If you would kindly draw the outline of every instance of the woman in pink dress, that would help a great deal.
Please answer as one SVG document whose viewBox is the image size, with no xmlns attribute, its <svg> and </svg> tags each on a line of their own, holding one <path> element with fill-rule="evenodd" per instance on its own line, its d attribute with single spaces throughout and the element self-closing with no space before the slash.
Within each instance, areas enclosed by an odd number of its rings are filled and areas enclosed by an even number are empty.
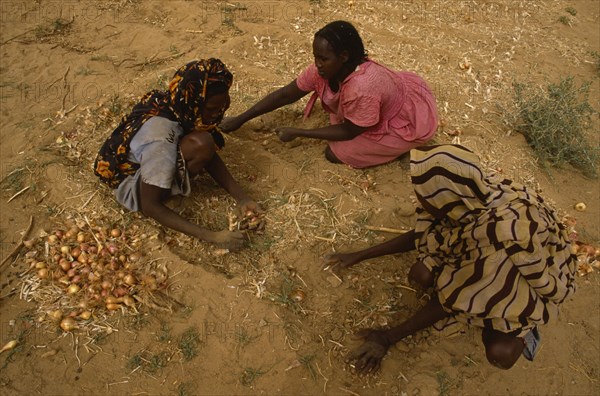
<svg viewBox="0 0 600 396">
<path fill-rule="evenodd" d="M 220 126 L 224 132 L 234 131 L 251 119 L 297 101 L 309 93 L 313 92 L 305 110 L 305 118 L 309 115 L 318 97 L 323 107 L 330 115 L 330 126 L 308 130 L 281 126 L 278 130 L 280 141 L 287 142 L 299 137 L 327 140 L 328 146 L 325 151 L 326 158 L 333 163 L 344 163 L 356 168 L 363 168 L 388 162 L 431 139 L 435 132 L 438 122 L 435 99 L 425 81 L 414 73 L 394 71 L 368 58 L 359 34 L 349 22 L 335 21 L 327 25 L 315 34 L 313 44 L 314 63 L 289 84 L 269 94 L 240 115 L 226 119 Z"/>
</svg>

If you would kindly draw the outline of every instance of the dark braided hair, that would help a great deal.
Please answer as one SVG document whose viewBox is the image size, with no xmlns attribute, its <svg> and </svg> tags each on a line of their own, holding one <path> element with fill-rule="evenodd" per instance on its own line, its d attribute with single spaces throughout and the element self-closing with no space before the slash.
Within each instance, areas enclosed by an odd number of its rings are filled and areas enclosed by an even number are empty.
<svg viewBox="0 0 600 396">
<path fill-rule="evenodd" d="M 349 58 L 348 63 L 353 66 L 357 65 L 368 56 L 358 32 L 354 26 L 350 22 L 338 20 L 330 23 L 315 33 L 315 38 L 318 37 L 325 39 L 331 46 L 336 54 L 337 55 L 346 50 L 349 54 Z"/>
</svg>

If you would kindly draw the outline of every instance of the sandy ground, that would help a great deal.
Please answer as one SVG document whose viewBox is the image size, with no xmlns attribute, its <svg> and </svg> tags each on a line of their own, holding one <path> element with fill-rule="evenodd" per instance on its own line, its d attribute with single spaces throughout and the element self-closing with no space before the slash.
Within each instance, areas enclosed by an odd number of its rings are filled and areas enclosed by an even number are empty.
<svg viewBox="0 0 600 396">
<path fill-rule="evenodd" d="M 581 241 L 600 245 L 598 179 L 587 179 L 572 169 L 543 169 L 523 139 L 503 122 L 501 109 L 510 107 L 513 80 L 541 86 L 571 74 L 577 82 L 591 81 L 590 104 L 600 110 L 599 72 L 592 53 L 600 51 L 600 1 L 368 1 L 326 0 L 213 2 L 195 1 L 1 1 L 0 28 L 0 159 L 1 194 L 0 239 L 3 259 L 11 253 L 33 219 L 28 239 L 63 227 L 70 221 L 84 221 L 122 229 L 144 254 L 143 263 L 163 263 L 169 271 L 168 295 L 183 304 L 171 313 L 141 305 L 137 314 L 126 308 L 106 318 L 104 330 L 65 333 L 49 322 L 41 302 L 21 300 L 26 250 L 2 267 L 0 282 L 0 344 L 18 338 L 19 346 L 0 355 L 0 388 L 2 395 L 47 394 L 306 394 L 379 395 L 540 394 L 596 395 L 600 393 L 600 279 L 597 271 L 579 278 L 577 294 L 563 306 L 559 318 L 541 329 L 543 345 L 534 363 L 521 359 L 511 371 L 500 371 L 487 364 L 478 329 L 462 328 L 423 331 L 391 349 L 378 376 L 361 378 L 351 373 L 343 358 L 356 343 L 351 336 L 359 328 L 390 325 L 411 315 L 426 299 L 407 287 L 406 274 L 415 257 L 409 254 L 372 260 L 342 274 L 340 279 L 318 269 L 321 256 L 329 252 L 364 247 L 394 236 L 368 227 L 410 228 L 414 221 L 414 205 L 406 158 L 361 172 L 325 162 L 323 142 L 280 143 L 271 129 L 280 125 L 301 125 L 302 102 L 256 120 L 229 137 L 222 155 L 235 177 L 267 210 L 267 226 L 263 235 L 254 234 L 247 250 L 222 256 L 213 247 L 164 229 L 140 215 L 125 213 L 91 173 L 91 164 L 101 143 L 138 96 L 153 88 L 164 88 L 176 68 L 194 58 L 219 57 L 235 75 L 230 113 L 234 115 L 272 89 L 289 82 L 312 61 L 310 42 L 315 31 L 330 20 L 345 19 L 357 25 L 372 58 L 397 69 L 411 70 L 425 77 L 434 89 L 443 123 L 435 142 L 452 143 L 454 130 L 461 130 L 460 142 L 480 154 L 486 168 L 541 190 L 561 214 L 575 216 Z M 192 197 L 171 204 L 184 215 L 214 230 L 227 227 L 232 201 L 207 177 L 194 180 Z M 598 115 L 589 130 L 590 145 L 598 146 Z M 306 294 L 301 303 L 290 300 L 290 292 L 299 289 Z M 318 112 L 307 124 L 323 125 L 327 118 Z M 586 202 L 586 212 L 575 212 L 574 203 Z"/>
</svg>

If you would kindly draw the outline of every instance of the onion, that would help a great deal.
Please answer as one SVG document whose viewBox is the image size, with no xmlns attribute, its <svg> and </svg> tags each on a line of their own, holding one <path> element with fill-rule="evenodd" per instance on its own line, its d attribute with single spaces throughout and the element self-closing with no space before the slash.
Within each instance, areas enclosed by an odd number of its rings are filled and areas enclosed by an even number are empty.
<svg viewBox="0 0 600 396">
<path fill-rule="evenodd" d="M 122 300 L 125 305 L 129 307 L 135 307 L 135 300 L 132 296 L 128 295 L 124 295 Z"/>
<path fill-rule="evenodd" d="M 141 253 L 137 252 L 135 252 L 129 255 L 129 261 L 133 262 L 137 262 L 138 261 L 141 259 Z"/>
<path fill-rule="evenodd" d="M 117 297 L 121 297 L 125 296 L 128 292 L 127 289 L 126 289 L 122 287 L 117 287 L 119 288 L 115 288 L 114 292 L 113 290 L 113 295 L 115 295 Z"/>
<path fill-rule="evenodd" d="M 30 249 L 35 245 L 35 240 L 33 239 L 31 240 L 27 240 L 23 241 L 23 246 L 24 244 L 25 248 Z"/>
<path fill-rule="evenodd" d="M 71 284 L 67 289 L 67 293 L 73 295 L 71 294 L 75 294 L 79 292 L 81 288 L 76 284 Z"/>
<path fill-rule="evenodd" d="M 120 255 L 118 258 L 118 259 L 121 263 L 125 263 L 127 261 L 127 257 L 124 255 Z"/>
<path fill-rule="evenodd" d="M 70 262 L 64 258 L 61 258 L 58 264 L 60 264 L 59 265 L 63 271 L 67 272 L 72 267 Z"/>
<path fill-rule="evenodd" d="M 35 263 L 35 268 L 38 269 L 46 268 L 46 263 L 40 261 Z"/>
<path fill-rule="evenodd" d="M 54 244 L 58 242 L 58 237 L 55 235 L 52 235 L 48 236 L 48 241 L 50 244 Z"/>
<path fill-rule="evenodd" d="M 53 321 L 55 322 L 59 322 L 63 317 L 61 310 L 56 310 L 48 313 L 48 317 Z"/>
<path fill-rule="evenodd" d="M 58 239 L 62 239 L 64 235 L 64 231 L 60 230 L 56 230 L 54 233 L 54 234 Z"/>
<path fill-rule="evenodd" d="M 114 238 L 119 238 L 117 237 L 121 236 L 121 230 L 116 228 L 110 231 L 111 236 Z"/>
<path fill-rule="evenodd" d="M 73 283 L 79 283 L 81 281 L 82 277 L 80 275 L 76 275 L 74 276 L 73 276 L 71 280 L 72 280 Z"/>
<path fill-rule="evenodd" d="M 110 281 L 106 280 L 103 280 L 101 284 L 102 289 L 111 289 L 113 285 L 112 284 Z"/>
<path fill-rule="evenodd" d="M 71 317 L 66 317 L 60 322 L 60 326 L 64 331 L 69 332 L 74 330 L 78 328 L 76 321 Z"/>
<path fill-rule="evenodd" d="M 109 262 L 108 267 L 111 271 L 117 271 L 120 267 L 119 263 L 115 260 L 114 259 Z"/>
<path fill-rule="evenodd" d="M 88 254 L 82 252 L 77 258 L 77 262 L 78 261 L 81 263 L 85 264 L 89 261 L 89 257 Z"/>
<path fill-rule="evenodd" d="M 123 279 L 126 284 L 130 286 L 132 286 L 136 284 L 138 282 L 133 274 L 126 274 Z"/>
<path fill-rule="evenodd" d="M 74 247 L 76 248 L 71 249 L 70 253 L 72 257 L 77 258 L 79 257 L 82 252 L 82 250 L 78 247 Z M 62 251 L 62 248 L 61 249 Z"/>
<path fill-rule="evenodd" d="M 305 292 L 299 289 L 296 289 L 290 293 L 289 298 L 296 302 L 300 302 L 304 300 L 306 296 Z"/>
<path fill-rule="evenodd" d="M 85 233 L 81 232 L 80 231 L 77 235 L 76 241 L 81 243 L 86 241 L 87 239 Z"/>
<path fill-rule="evenodd" d="M 105 299 L 105 303 L 108 304 L 117 304 L 122 302 L 122 298 L 118 298 L 113 296 L 107 296 Z"/>
<path fill-rule="evenodd" d="M 90 311 L 84 311 L 78 316 L 85 320 L 87 320 L 91 318 L 92 314 Z"/>
<path fill-rule="evenodd" d="M 60 247 L 60 249 L 61 253 L 66 254 L 70 254 L 70 247 L 68 245 L 64 245 Z"/>
<path fill-rule="evenodd" d="M 67 271 L 67 276 L 69 276 L 71 278 L 75 276 L 78 272 L 76 268 L 72 268 Z"/>
<path fill-rule="evenodd" d="M 38 269 L 37 274 L 38 278 L 42 279 L 46 279 L 48 276 L 48 269 L 46 268 L 40 268 L 42 269 Z"/>
<path fill-rule="evenodd" d="M 113 244 L 109 244 L 107 247 L 109 253 L 114 255 L 114 254 L 118 252 L 118 248 L 117 246 Z"/>
<path fill-rule="evenodd" d="M 108 310 L 112 310 L 112 311 L 120 309 L 121 305 L 120 304 L 108 303 L 106 305 L 106 309 Z"/>
<path fill-rule="evenodd" d="M 94 245 L 93 245 L 89 247 L 88 252 L 92 254 L 94 254 L 98 253 L 98 247 Z"/>
</svg>

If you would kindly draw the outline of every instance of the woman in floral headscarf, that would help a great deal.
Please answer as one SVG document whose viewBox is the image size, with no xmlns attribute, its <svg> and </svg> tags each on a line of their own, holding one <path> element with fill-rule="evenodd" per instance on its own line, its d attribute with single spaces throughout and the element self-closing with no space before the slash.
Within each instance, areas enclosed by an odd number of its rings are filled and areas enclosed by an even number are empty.
<svg viewBox="0 0 600 396">
<path fill-rule="evenodd" d="M 236 199 L 242 211 L 259 211 L 258 207 L 233 179 L 217 152 L 225 144 L 217 126 L 230 104 L 229 90 L 233 77 L 224 64 L 218 59 L 191 61 L 177 71 L 169 85 L 168 92 L 154 90 L 147 93 L 113 132 L 101 148 L 95 162 L 95 174 L 105 183 L 114 189 L 116 199 L 129 210 L 142 212 L 165 226 L 226 248 L 237 249 L 244 243 L 244 234 L 229 231 L 213 232 L 202 228 L 186 220 L 164 205 L 163 201 L 171 195 L 188 195 L 190 191 L 190 178 L 205 170 L 229 193 Z"/>
<path fill-rule="evenodd" d="M 436 323 L 443 325 L 453 320 L 482 328 L 482 337 L 489 362 L 505 370 L 512 367 L 521 354 L 532 361 L 540 341 L 537 327 L 556 315 L 558 305 L 574 292 L 576 263 L 565 228 L 540 196 L 524 187 L 508 180 L 493 180 L 482 173 L 477 155 L 461 146 L 443 145 L 411 150 L 411 178 L 417 198 L 422 207 L 417 209 L 418 218 L 415 229 L 380 245 L 354 253 L 332 255 L 325 259 L 328 265 L 345 269 L 365 259 L 417 249 L 419 255 L 409 274 L 410 281 L 425 287 L 434 287 L 435 293 L 426 306 L 405 322 L 386 330 L 366 330 L 360 334 L 366 341 L 349 356 L 358 371 L 365 373 L 376 371 L 389 346 L 418 331 Z"/>
</svg>

